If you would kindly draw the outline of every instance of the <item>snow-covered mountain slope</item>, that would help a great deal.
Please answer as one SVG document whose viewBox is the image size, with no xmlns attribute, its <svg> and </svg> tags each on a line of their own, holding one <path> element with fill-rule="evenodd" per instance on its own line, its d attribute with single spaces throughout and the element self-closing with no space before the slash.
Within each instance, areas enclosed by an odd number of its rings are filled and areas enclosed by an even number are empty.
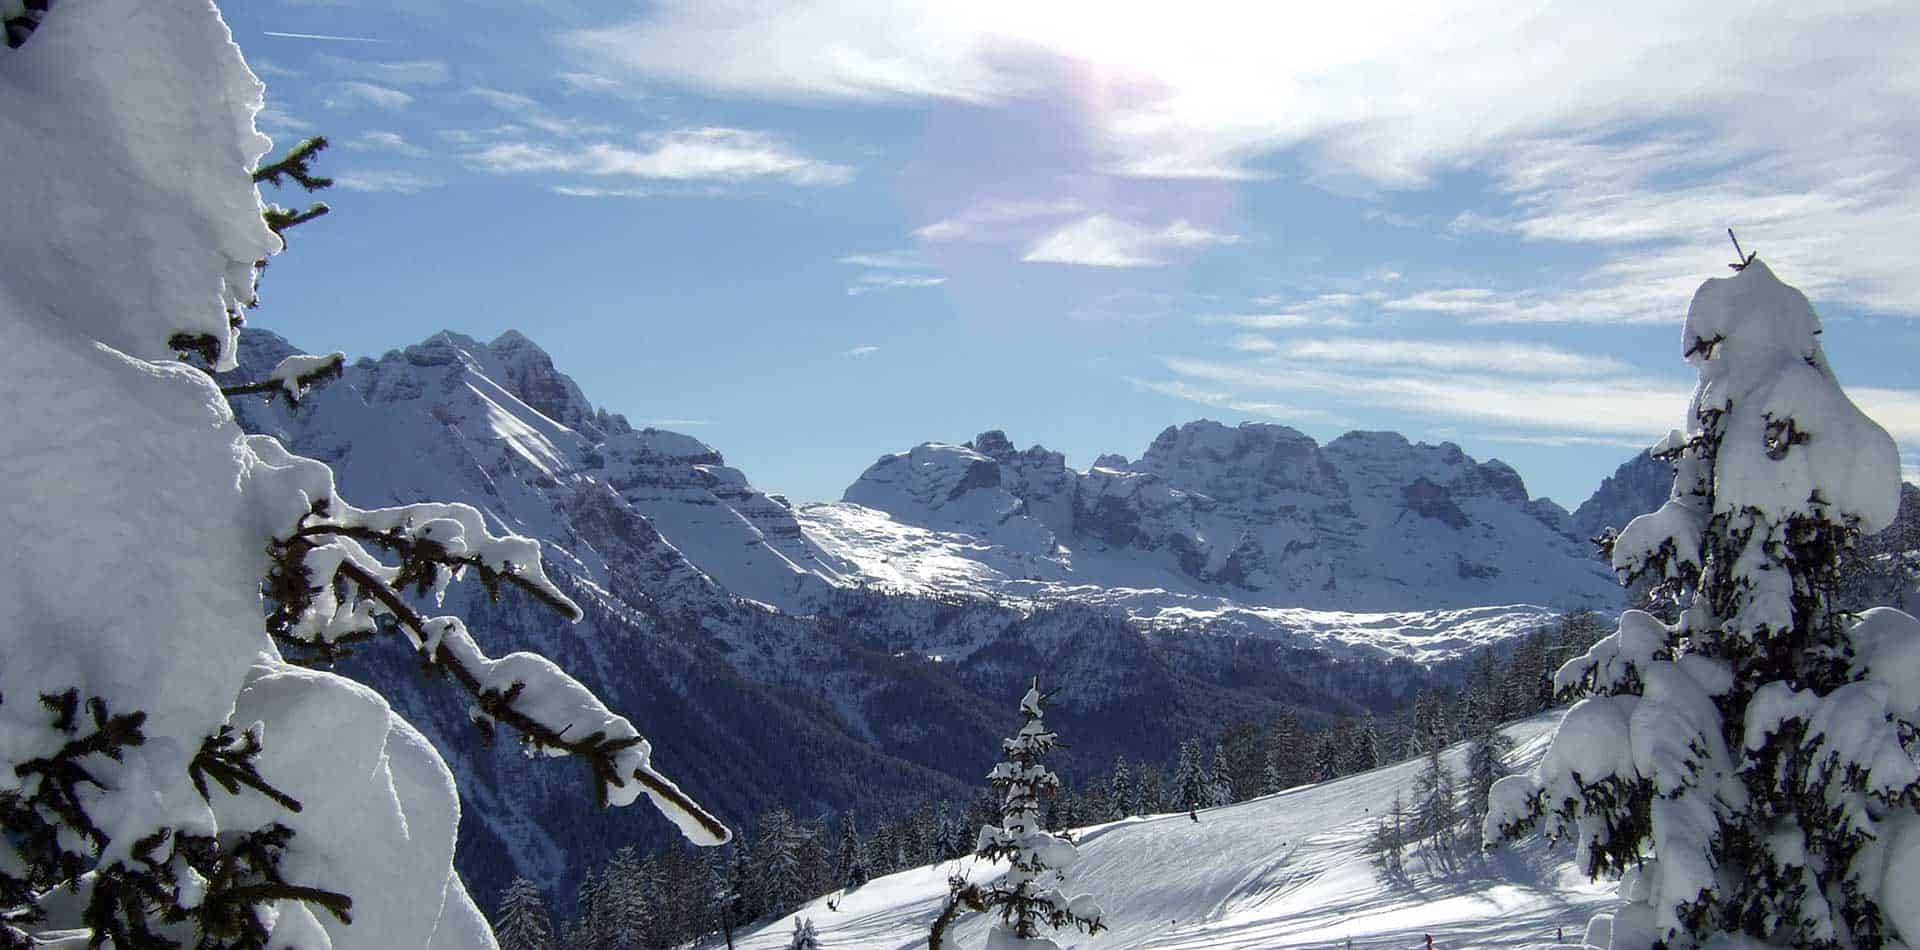
<svg viewBox="0 0 1920 950">
<path fill-rule="evenodd" d="M 1371 610 L 1424 610 L 1521 603 L 1608 607 L 1619 603 L 1620 588 L 1560 507 L 1545 499 L 1530 499 L 1518 473 L 1499 461 L 1476 462 L 1452 444 L 1415 444 L 1394 433 L 1352 432 L 1324 446 L 1283 425 L 1195 422 L 1165 430 L 1137 461 L 1105 455 L 1084 473 L 1067 468 L 1061 455 L 1037 446 L 1018 452 L 1001 432 L 990 431 L 963 445 L 929 443 L 880 459 L 846 490 L 842 505 L 805 506 L 798 515 L 808 539 L 851 570 L 908 588 L 983 589 L 1038 600 L 1080 596 L 1083 588 L 1146 604 L 1172 597 L 1212 598 L 1239 606 Z"/>
<path fill-rule="evenodd" d="M 399 503 L 433 489 L 478 506 L 517 532 L 561 545 L 591 570 L 606 570 L 605 553 L 579 543 L 569 526 L 582 512 L 612 506 L 643 516 L 649 537 L 632 539 L 647 547 L 653 578 L 645 592 L 677 608 L 697 608 L 726 593 L 792 609 L 819 595 L 829 582 L 794 560 L 807 557 L 797 522 L 785 503 L 756 490 L 711 447 L 679 433 L 631 427 L 623 417 L 594 409 L 572 380 L 557 371 L 546 353 L 516 331 L 485 344 L 457 334 L 443 332 L 415 346 L 351 364 L 340 382 L 321 388 L 292 410 L 283 403 L 244 402 L 236 408 L 248 429 L 277 435 L 291 447 L 327 461 L 372 504 Z M 265 366 L 296 349 L 273 333 L 249 330 L 242 338 L 242 366 Z"/>
<path fill-rule="evenodd" d="M 1366 841 L 1381 810 L 1397 794 L 1410 801 L 1421 762 L 1413 761 L 1200 813 L 1196 824 L 1185 812 L 1135 818 L 1076 831 L 1081 860 L 1070 870 L 1070 892 L 1093 895 L 1106 911 L 1109 930 L 1092 937 L 1064 931 L 1053 936 L 1062 947 L 1092 950 L 1284 950 L 1288 948 L 1418 948 L 1429 933 L 1438 949 L 1531 947 L 1552 945 L 1557 927 L 1576 944 L 1590 915 L 1616 904 L 1611 884 L 1589 882 L 1572 863 L 1571 847 L 1549 850 L 1535 841 L 1447 871 L 1410 859 L 1405 876 L 1389 875 L 1368 854 Z M 788 946 L 795 918 L 812 919 L 823 945 L 845 950 L 896 950 L 925 945 L 928 928 L 947 894 L 947 877 L 957 872 L 984 883 L 996 874 L 994 867 L 966 859 L 885 876 L 854 891 L 829 895 L 734 941 L 739 950 L 774 950 Z M 1507 727 L 1517 744 L 1511 763 L 1528 767 L 1543 754 L 1559 716 L 1551 713 Z M 989 922 L 976 914 L 955 926 L 949 946 L 978 947 Z M 1455 746 L 1444 758 L 1458 775 L 1465 766 L 1465 746 Z"/>
<path fill-rule="evenodd" d="M 990 759 L 998 737 L 982 712 L 1037 670 L 1068 684 L 1057 714 L 1078 736 L 1060 764 L 1069 776 L 1106 766 L 1116 756 L 1164 759 L 1181 740 L 1218 729 L 1217 717 L 1263 718 L 1285 705 L 1314 720 L 1402 702 L 1429 674 L 1404 658 L 1443 659 L 1501 629 L 1497 618 L 1301 619 L 1299 639 L 1273 636 L 1280 627 L 1230 623 L 1218 598 L 1194 608 L 1204 623 L 1134 622 L 1090 587 L 1081 598 L 993 599 L 994 584 L 889 584 L 867 544 L 829 551 L 779 499 L 756 490 L 713 449 L 682 434 L 640 429 L 598 409 L 525 338 L 511 333 L 489 343 L 444 333 L 416 346 L 359 362 L 294 406 L 253 396 L 234 400 L 242 426 L 334 464 L 343 492 L 367 506 L 433 499 L 473 503 L 495 526 L 540 539 L 550 575 L 588 614 L 575 626 L 519 596 L 485 604 L 476 589 L 455 586 L 452 605 L 492 651 L 531 648 L 562 662 L 648 733 L 661 766 L 726 820 L 741 825 L 776 803 L 802 814 L 891 811 L 930 795 L 960 795 Z M 512 748 L 481 748 L 458 696 L 375 642 L 341 668 L 378 685 L 445 753 L 463 788 L 461 868 L 480 893 L 495 893 L 511 874 L 526 874 L 563 893 L 577 873 L 622 844 L 648 844 L 652 825 L 581 811 L 591 792 L 574 771 L 531 768 Z M 278 337 L 251 329 L 241 336 L 241 367 L 227 382 L 261 377 L 294 349 Z M 1515 611 L 1511 629 L 1541 615 Z M 1351 641 L 1366 650 L 1322 650 Z"/>
</svg>

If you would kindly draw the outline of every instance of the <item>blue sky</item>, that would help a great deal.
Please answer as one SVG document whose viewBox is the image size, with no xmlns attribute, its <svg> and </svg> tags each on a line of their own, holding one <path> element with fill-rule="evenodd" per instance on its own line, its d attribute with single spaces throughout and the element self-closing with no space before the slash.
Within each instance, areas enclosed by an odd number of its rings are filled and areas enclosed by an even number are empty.
<svg viewBox="0 0 1920 950">
<path fill-rule="evenodd" d="M 449 328 L 484 338 L 517 327 L 543 345 L 599 406 L 709 441 L 763 489 L 829 500 L 880 454 L 1002 427 L 1018 445 L 1046 444 L 1082 468 L 1104 451 L 1136 456 L 1162 427 L 1195 418 L 1284 422 L 1325 441 L 1351 429 L 1389 429 L 1513 463 L 1534 491 L 1573 507 L 1633 451 L 1681 422 L 1692 373 L 1680 358 L 1679 323 L 1699 281 L 1728 272 L 1727 226 L 1813 299 L 1827 321 L 1826 349 L 1844 384 L 1904 445 L 1920 446 L 1920 188 L 1920 7 L 1892 4 L 1341 4 L 1312 13 L 1287 4 L 826 0 L 607 3 L 576 0 L 252 0 L 224 5 L 238 42 L 270 90 L 261 125 L 281 143 L 324 132 L 335 215 L 299 229 L 267 273 L 255 321 L 311 349 L 373 355 Z"/>
</svg>

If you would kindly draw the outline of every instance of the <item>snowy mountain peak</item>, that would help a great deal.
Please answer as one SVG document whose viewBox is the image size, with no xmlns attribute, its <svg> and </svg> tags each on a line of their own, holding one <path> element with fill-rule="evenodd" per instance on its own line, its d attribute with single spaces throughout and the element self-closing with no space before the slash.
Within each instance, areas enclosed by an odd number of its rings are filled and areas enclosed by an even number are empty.
<svg viewBox="0 0 1920 950">
<path fill-rule="evenodd" d="M 599 438 L 631 430 L 624 417 L 595 410 L 574 380 L 557 370 L 549 354 L 519 331 L 509 329 L 485 346 L 493 358 L 492 370 L 498 374 L 497 381 L 530 406 L 565 426 Z"/>
<path fill-rule="evenodd" d="M 1611 575 L 1573 538 L 1567 513 L 1546 499 L 1532 500 L 1518 472 L 1499 460 L 1477 462 L 1452 443 L 1416 444 L 1396 433 L 1351 432 L 1323 447 L 1302 432 L 1282 425 L 1200 420 L 1165 429 L 1136 461 L 1105 454 L 1086 472 L 1069 469 L 1061 455 L 1036 446 L 1020 453 L 1000 430 L 984 432 L 965 445 L 930 443 L 883 457 L 847 489 L 844 501 L 885 512 L 897 523 L 982 540 L 1024 555 L 1049 557 L 1068 584 L 1225 597 L 1242 604 L 1408 610 L 1518 601 L 1611 604 L 1620 596 Z M 822 536 L 846 528 L 849 517 L 802 518 Z M 1028 574 L 1044 567 L 1025 561 Z"/>
</svg>

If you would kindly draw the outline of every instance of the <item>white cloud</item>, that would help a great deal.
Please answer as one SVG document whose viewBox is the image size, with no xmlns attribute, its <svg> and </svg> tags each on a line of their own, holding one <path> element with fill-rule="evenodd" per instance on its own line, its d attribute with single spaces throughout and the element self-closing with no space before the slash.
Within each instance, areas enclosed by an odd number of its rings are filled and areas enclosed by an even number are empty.
<svg viewBox="0 0 1920 950">
<path fill-rule="evenodd" d="M 1375 0 L 1313 6 L 1196 0 L 1180 4 L 1115 4 L 1101 0 L 987 0 L 947 6 L 876 0 L 659 0 L 628 21 L 562 35 L 560 44 L 602 75 L 671 83 L 725 97 L 858 103 L 937 99 L 997 106 L 1028 98 L 1075 96 L 1082 127 L 1066 133 L 1091 147 L 1093 169 L 1146 177 L 1241 179 L 1265 175 L 1283 159 L 1326 185 L 1415 190 L 1462 171 L 1491 174 L 1510 205 L 1458 213 L 1445 227 L 1455 235 L 1500 231 L 1526 239 L 1600 245 L 1595 267 L 1570 295 L 1492 318 L 1526 321 L 1644 319 L 1652 309 L 1615 265 L 1657 254 L 1666 274 L 1718 272 L 1715 234 L 1730 224 L 1825 298 L 1887 312 L 1914 313 L 1920 279 L 1906 246 L 1920 222 L 1920 57 L 1920 6 L 1896 0 L 1775 5 L 1759 16 L 1729 16 L 1725 6 L 1632 0 L 1603 4 L 1556 0 L 1518 17 L 1500 0 L 1421 5 Z"/>
<path fill-rule="evenodd" d="M 514 112 L 532 112 L 539 111 L 541 107 L 537 101 L 525 95 L 486 87 L 475 86 L 467 90 L 470 94 L 503 111 Z"/>
<path fill-rule="evenodd" d="M 619 92 L 625 87 L 617 80 L 593 73 L 580 71 L 566 71 L 559 74 L 558 78 L 572 91 L 578 93 L 600 93 L 607 94 Z"/>
<path fill-rule="evenodd" d="M 1433 370 L 1470 370 L 1532 376 L 1616 376 L 1631 372 L 1629 365 L 1615 358 L 1577 353 L 1550 346 L 1517 342 L 1493 341 L 1456 342 L 1431 340 L 1334 338 L 1289 341 L 1275 345 L 1272 351 L 1293 359 L 1318 363 L 1421 368 Z"/>
<path fill-rule="evenodd" d="M 924 269 L 929 266 L 924 256 L 912 248 L 879 252 L 851 254 L 838 259 L 839 263 L 875 269 L 892 270 L 909 270 Z"/>
<path fill-rule="evenodd" d="M 847 288 L 847 295 L 856 296 L 881 290 L 923 288 L 939 286 L 946 282 L 946 278 L 941 276 L 886 273 L 865 273 L 856 278 L 855 282 Z"/>
<path fill-rule="evenodd" d="M 267 78 L 296 78 L 302 75 L 300 71 L 281 66 L 274 62 L 260 57 L 249 57 L 246 64 L 258 77 Z"/>
<path fill-rule="evenodd" d="M 359 106 L 369 106 L 388 111 L 400 111 L 413 103 L 414 97 L 406 92 L 366 82 L 348 81 L 330 85 L 324 104 L 328 109 L 344 109 Z"/>
<path fill-rule="evenodd" d="M 758 179 L 775 179 L 802 186 L 834 186 L 850 181 L 854 171 L 849 167 L 806 157 L 763 133 L 723 128 L 702 128 L 677 131 L 645 137 L 640 148 L 602 142 L 573 146 L 517 142 L 495 143 L 471 154 L 470 159 L 482 170 L 498 174 L 558 173 L 625 177 L 656 181 L 737 183 Z"/>
<path fill-rule="evenodd" d="M 1295 313 L 1208 315 L 1198 318 L 1202 324 L 1226 325 L 1255 330 L 1273 330 L 1302 328 L 1315 325 L 1321 321 L 1311 316 Z"/>
<path fill-rule="evenodd" d="M 1064 226 L 1041 238 L 1022 259 L 1028 262 L 1057 263 L 1116 268 L 1159 267 L 1166 262 L 1161 252 L 1168 250 L 1237 243 L 1240 239 L 1235 235 L 1217 233 L 1198 228 L 1182 218 L 1158 229 L 1151 229 L 1103 214 L 1096 214 Z"/>
<path fill-rule="evenodd" d="M 1601 378 L 1518 377 L 1504 374 L 1409 371 L 1387 372 L 1372 367 L 1354 371 L 1324 368 L 1293 361 L 1234 363 L 1171 357 L 1163 364 L 1181 380 L 1243 392 L 1293 392 L 1337 399 L 1340 403 L 1425 417 L 1499 425 L 1530 433 L 1566 433 L 1634 438 L 1650 444 L 1654 438 L 1681 423 L 1690 387 L 1684 383 L 1647 377 Z"/>
<path fill-rule="evenodd" d="M 987 240 L 1004 240 L 1017 234 L 1024 234 L 1032 221 L 1047 218 L 1056 218 L 1079 213 L 1084 209 L 1078 202 L 1068 199 L 1046 200 L 1016 200 L 996 199 L 976 203 L 951 216 L 916 229 L 913 234 L 925 241 Z"/>
<path fill-rule="evenodd" d="M 859 345 L 844 351 L 843 355 L 849 357 L 862 357 L 871 355 L 879 351 L 881 347 L 874 345 Z"/>
<path fill-rule="evenodd" d="M 389 170 L 373 170 L 369 171 L 348 171 L 332 176 L 336 186 L 349 191 L 383 193 L 414 193 L 424 189 L 438 186 L 443 183 L 436 178 L 407 171 Z"/>
<path fill-rule="evenodd" d="M 1831 121 L 1833 85 L 1854 93 L 1852 122 L 1898 116 L 1895 94 L 1912 90 L 1888 77 L 1910 76 L 1917 17 L 1912 8 L 1883 2 L 1871 17 L 1859 6 L 1805 4 L 1731 22 L 1720 8 L 1631 0 L 1598 6 L 1568 0 L 1520 18 L 1495 0 L 1424 6 L 1364 1 L 1315 7 L 1200 0 L 1173 6 L 1060 0 L 1044 4 L 996 0 L 941 7 L 870 0 L 665 0 L 627 24 L 564 34 L 562 45 L 614 71 L 732 96 L 794 100 L 878 101 L 925 98 L 997 103 L 1035 92 L 1060 61 L 1078 62 L 1154 91 L 1109 102 L 1092 118 L 1119 167 L 1156 175 L 1237 177 L 1252 173 L 1251 158 L 1307 143 L 1327 162 L 1387 183 L 1412 183 L 1499 140 L 1599 127 L 1624 119 L 1696 116 L 1762 131 L 1785 113 Z M 1765 110 L 1736 107 L 1764 100 Z"/>
<path fill-rule="evenodd" d="M 445 83 L 450 78 L 450 68 L 446 62 L 434 60 L 391 61 L 385 62 L 358 60 L 323 53 L 315 56 L 315 60 L 325 64 L 337 72 L 380 83 L 395 85 L 429 85 Z"/>
<path fill-rule="evenodd" d="M 603 188 L 584 186 L 558 185 L 547 188 L 552 193 L 569 197 L 594 198 L 628 198 L 635 199 L 656 197 L 661 193 L 656 190 L 641 188 Z"/>
<path fill-rule="evenodd" d="M 1180 380 L 1147 380 L 1125 376 L 1125 381 L 1136 388 L 1211 407 L 1227 409 L 1284 421 L 1289 420 L 1327 419 L 1327 414 L 1320 410 L 1283 403 L 1245 399 L 1228 392 L 1199 388 Z"/>
<path fill-rule="evenodd" d="M 260 129 L 271 135 L 290 135 L 311 130 L 315 127 L 311 123 L 293 116 L 278 104 L 270 101 L 256 115 L 256 123 Z"/>
<path fill-rule="evenodd" d="M 423 157 L 428 154 L 426 150 L 409 142 L 399 133 L 378 130 L 364 132 L 346 143 L 347 148 L 357 150 L 385 151 L 413 158 Z"/>
</svg>

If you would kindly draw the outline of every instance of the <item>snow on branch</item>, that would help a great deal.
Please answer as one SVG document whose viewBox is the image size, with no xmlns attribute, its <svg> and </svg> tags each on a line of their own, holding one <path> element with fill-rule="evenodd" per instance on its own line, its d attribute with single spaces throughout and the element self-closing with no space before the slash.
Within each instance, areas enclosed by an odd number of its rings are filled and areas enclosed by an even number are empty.
<svg viewBox="0 0 1920 950">
<path fill-rule="evenodd" d="M 280 159 L 253 172 L 252 179 L 256 184 L 270 184 L 282 188 L 287 177 L 310 193 L 333 186 L 333 179 L 312 173 L 311 162 L 330 145 L 325 136 L 313 136 L 299 142 Z M 285 243 L 284 231 L 327 214 L 332 210 L 323 202 L 316 202 L 303 211 L 284 208 L 276 204 L 269 204 L 263 212 L 268 227 Z"/>
<path fill-rule="evenodd" d="M 267 377 L 250 383 L 221 387 L 221 394 L 228 397 L 253 394 L 264 394 L 269 401 L 283 395 L 291 405 L 296 403 L 315 387 L 342 376 L 344 371 L 345 353 L 335 352 L 327 355 L 294 354 L 283 359 Z"/>
<path fill-rule="evenodd" d="M 368 639 L 387 628 L 404 635 L 430 667 L 449 675 L 474 700 L 473 721 L 490 736 L 498 723 L 516 730 L 534 753 L 579 756 L 593 773 L 601 805 L 628 805 L 644 794 L 695 844 L 718 845 L 732 838 L 726 826 L 651 766 L 651 746 L 628 720 L 612 712 L 585 686 L 545 658 L 528 652 L 489 658 L 457 616 L 426 616 L 407 601 L 404 591 L 441 600 L 449 584 L 472 570 L 492 597 L 499 597 L 504 584 L 518 589 L 576 622 L 581 609 L 546 576 L 536 540 L 488 533 L 481 513 L 469 505 L 428 503 L 373 510 L 358 510 L 333 495 L 325 466 L 289 455 L 270 439 L 255 439 L 264 456 L 277 451 L 277 464 L 315 466 L 326 483 L 314 485 L 308 510 L 273 546 L 274 567 L 267 592 L 275 603 L 268 630 L 279 640 L 332 658 L 340 644 Z M 398 564 L 387 564 L 373 550 L 397 556 Z"/>
</svg>

